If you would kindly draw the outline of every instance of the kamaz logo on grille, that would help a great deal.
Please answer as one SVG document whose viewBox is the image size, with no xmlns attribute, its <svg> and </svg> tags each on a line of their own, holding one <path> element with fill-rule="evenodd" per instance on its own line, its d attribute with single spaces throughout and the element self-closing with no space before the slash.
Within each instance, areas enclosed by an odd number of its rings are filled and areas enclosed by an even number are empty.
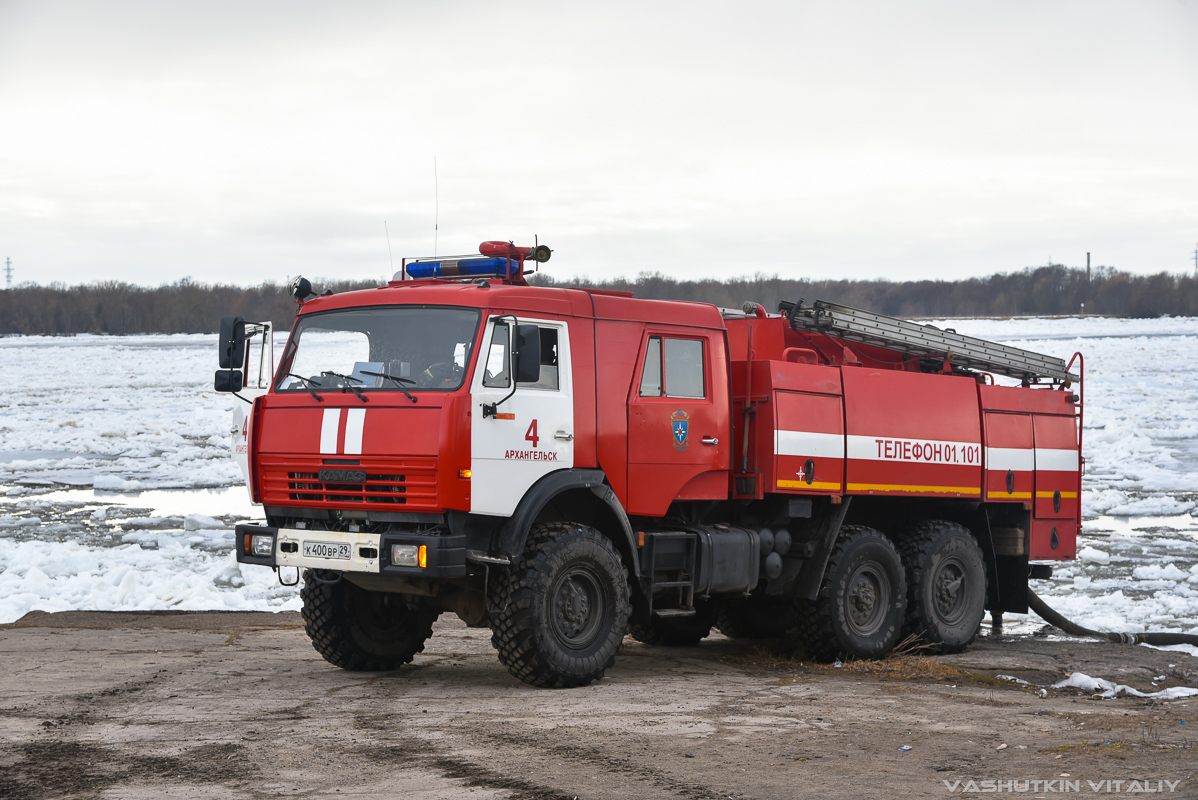
<svg viewBox="0 0 1198 800">
<path fill-rule="evenodd" d="M 367 479 L 367 472 L 363 470 L 345 470 L 321 469 L 318 473 L 319 480 L 324 483 L 365 483 Z"/>
</svg>

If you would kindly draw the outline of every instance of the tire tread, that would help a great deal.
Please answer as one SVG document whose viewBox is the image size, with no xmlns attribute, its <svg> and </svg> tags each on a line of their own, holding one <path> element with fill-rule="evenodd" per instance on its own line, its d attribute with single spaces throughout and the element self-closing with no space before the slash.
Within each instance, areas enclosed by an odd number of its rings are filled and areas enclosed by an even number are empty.
<svg viewBox="0 0 1198 800">
<path fill-rule="evenodd" d="M 511 568 L 506 580 L 500 582 L 496 608 L 491 614 L 492 641 L 500 660 L 514 677 L 533 686 L 552 688 L 569 688 L 588 685 L 594 680 L 603 677 L 623 648 L 622 640 L 631 611 L 630 591 L 625 570 L 619 555 L 609 540 L 593 529 L 570 522 L 537 523 L 530 530 L 522 557 Z M 587 540 L 605 550 L 619 564 L 622 580 L 617 582 L 613 611 L 617 620 L 624 620 L 625 630 L 620 631 L 620 641 L 612 653 L 601 664 L 598 656 L 592 656 L 589 673 L 581 675 L 564 675 L 538 648 L 536 642 L 537 616 L 533 608 L 538 584 L 549 571 L 550 551 L 560 538 L 584 532 Z"/>
<path fill-rule="evenodd" d="M 936 654 L 949 654 L 961 652 L 976 640 L 977 628 L 966 642 L 950 646 L 938 638 L 921 617 L 922 607 L 919 591 L 925 578 L 925 566 L 929 561 L 937 540 L 949 528 L 964 534 L 977 545 L 975 537 L 967 528 L 957 523 L 938 520 L 928 520 L 913 525 L 906 532 L 899 545 L 899 551 L 907 576 L 908 605 L 903 634 L 904 638 L 918 636 L 926 646 L 928 652 Z M 984 560 L 979 547 L 978 553 L 982 561 L 983 598 L 988 595 L 988 576 Z"/>
<path fill-rule="evenodd" d="M 432 635 L 432 626 L 440 612 L 423 609 L 410 609 L 410 624 L 403 635 L 401 651 L 391 658 L 365 651 L 354 641 L 344 604 L 344 593 L 349 590 L 344 581 L 333 584 L 320 583 L 313 578 L 310 571 L 305 571 L 300 594 L 302 602 L 301 613 L 307 633 L 315 650 L 330 664 L 351 671 L 391 671 L 411 662 L 416 654 L 423 651 L 425 643 Z"/>
<path fill-rule="evenodd" d="M 846 651 L 835 634 L 833 615 L 835 611 L 834 604 L 829 596 L 828 576 L 832 574 L 857 541 L 864 538 L 878 539 L 893 550 L 894 546 L 886 536 L 872 528 L 856 525 L 846 525 L 841 527 L 836 543 L 829 557 L 820 590 L 815 600 L 796 599 L 796 621 L 787 638 L 815 661 L 831 661 L 838 658 L 855 658 L 860 657 Z"/>
</svg>

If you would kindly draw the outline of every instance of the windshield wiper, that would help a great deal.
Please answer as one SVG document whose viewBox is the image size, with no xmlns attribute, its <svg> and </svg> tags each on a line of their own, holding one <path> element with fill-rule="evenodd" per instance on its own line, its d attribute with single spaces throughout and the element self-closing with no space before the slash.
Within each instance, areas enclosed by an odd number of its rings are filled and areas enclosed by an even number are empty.
<svg viewBox="0 0 1198 800">
<path fill-rule="evenodd" d="M 319 402 L 324 401 L 308 384 L 323 388 L 320 383 L 317 382 L 294 373 L 287 372 L 283 374 L 286 377 L 292 377 L 302 382 L 305 389 L 310 393 L 313 398 Z"/>
<path fill-rule="evenodd" d="M 410 393 L 403 385 L 405 383 L 415 385 L 415 381 L 407 378 L 397 377 L 385 372 L 374 372 L 365 370 L 361 370 L 361 374 L 384 378 L 395 382 L 401 392 L 415 404 L 418 399 Z"/>
<path fill-rule="evenodd" d="M 362 383 L 361 379 L 339 373 L 328 371 L 322 371 L 322 376 L 330 376 L 340 378 L 347 382 L 342 388 L 343 393 L 345 389 L 352 391 L 362 402 L 367 402 L 367 396 L 349 382 L 353 382 Z"/>
</svg>

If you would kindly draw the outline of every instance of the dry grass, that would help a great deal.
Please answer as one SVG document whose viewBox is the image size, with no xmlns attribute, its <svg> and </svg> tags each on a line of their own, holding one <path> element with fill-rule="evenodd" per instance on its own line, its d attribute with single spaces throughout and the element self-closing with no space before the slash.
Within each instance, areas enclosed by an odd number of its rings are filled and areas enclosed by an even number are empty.
<svg viewBox="0 0 1198 800">
<path fill-rule="evenodd" d="M 828 676 L 839 675 L 869 676 L 873 678 L 939 682 L 944 681 L 955 683 L 969 675 L 958 668 L 944 665 L 929 656 L 910 654 L 893 655 L 883 660 L 856 660 L 841 662 L 839 667 L 832 664 L 810 661 L 795 656 L 775 653 L 765 648 L 757 648 L 741 655 L 729 657 L 727 661 L 741 665 L 754 666 L 765 670 Z"/>
<path fill-rule="evenodd" d="M 1063 753 L 1092 752 L 1097 750 L 1101 750 L 1109 753 L 1114 752 L 1120 752 L 1125 746 L 1122 741 L 1105 741 L 1092 743 L 1084 740 L 1075 744 L 1068 744 L 1042 749 L 1038 752 L 1049 753 Z"/>
<path fill-rule="evenodd" d="M 740 654 L 724 659 L 730 663 L 791 674 L 777 682 L 789 684 L 803 676 L 853 676 L 884 680 L 897 680 L 926 683 L 981 686 L 989 688 L 1017 689 L 1023 687 L 1008 681 L 998 680 L 990 676 L 968 672 L 957 667 L 943 664 L 935 658 L 926 654 L 930 648 L 913 636 L 902 641 L 888 657 L 878 660 L 850 660 L 836 663 L 840 665 L 811 661 L 786 650 L 779 644 L 757 646 Z"/>
</svg>

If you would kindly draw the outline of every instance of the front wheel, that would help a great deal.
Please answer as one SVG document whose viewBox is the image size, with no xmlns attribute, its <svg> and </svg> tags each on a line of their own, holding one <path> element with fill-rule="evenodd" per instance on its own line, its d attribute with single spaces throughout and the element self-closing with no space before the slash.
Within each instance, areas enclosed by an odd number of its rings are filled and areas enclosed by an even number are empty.
<svg viewBox="0 0 1198 800">
<path fill-rule="evenodd" d="M 836 657 L 881 658 L 887 655 L 900 640 L 906 605 L 906 583 L 902 563 L 894 546 L 886 536 L 874 529 L 858 526 L 844 526 L 829 560 L 823 583 L 815 601 L 800 602 L 797 630 L 798 644 L 817 660 L 830 660 Z"/>
<path fill-rule="evenodd" d="M 628 630 L 631 607 L 627 570 L 611 542 L 594 529 L 574 523 L 539 523 L 530 530 L 523 554 L 513 566 L 506 581 L 497 586 L 491 604 L 492 641 L 504 666 L 518 679 L 535 686 L 565 688 L 586 685 L 603 676 L 621 650 L 623 639 Z"/>
<path fill-rule="evenodd" d="M 317 581 L 310 570 L 304 572 L 304 583 L 301 591 L 302 611 L 305 627 L 314 647 L 327 662 L 344 669 L 358 671 L 385 671 L 397 669 L 412 660 L 432 634 L 432 625 L 439 615 L 438 611 L 411 606 L 406 595 L 366 590 L 344 579 L 331 583 Z"/>
</svg>

